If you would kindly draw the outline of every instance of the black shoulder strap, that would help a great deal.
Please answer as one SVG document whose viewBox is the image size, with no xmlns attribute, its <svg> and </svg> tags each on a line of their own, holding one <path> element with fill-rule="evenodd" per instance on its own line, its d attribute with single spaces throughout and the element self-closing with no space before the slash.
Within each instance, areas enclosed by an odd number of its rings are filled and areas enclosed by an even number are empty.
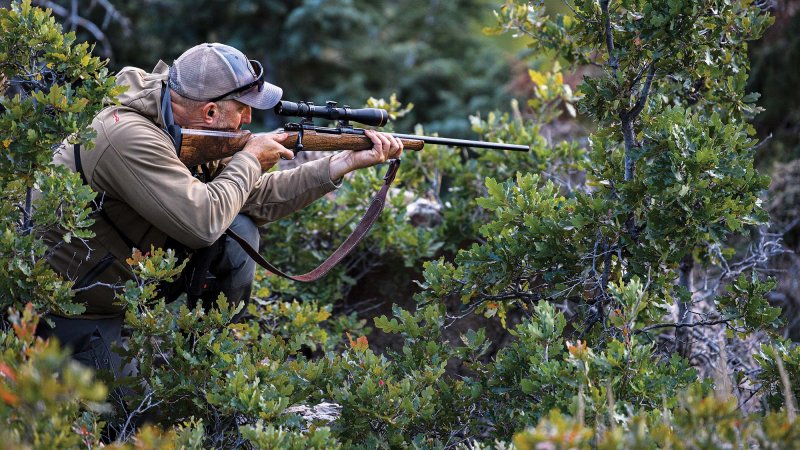
<svg viewBox="0 0 800 450">
<path fill-rule="evenodd" d="M 162 87 L 161 107 L 162 117 L 164 124 L 164 129 L 171 138 L 175 147 L 176 153 L 179 157 L 181 148 L 182 140 L 181 127 L 175 123 L 171 104 L 170 89 L 166 83 Z"/>
<path fill-rule="evenodd" d="M 76 169 L 80 176 L 83 183 L 88 186 L 89 184 L 82 167 L 81 153 L 81 144 L 74 144 L 74 157 Z M 95 209 L 95 207 L 92 208 Z"/>
<path fill-rule="evenodd" d="M 101 216 L 115 231 L 120 238 L 126 245 L 129 249 L 138 248 L 140 247 L 135 243 L 113 222 L 97 200 L 94 200 L 91 205 L 93 211 L 97 211 Z M 83 170 L 81 159 L 81 144 L 74 144 L 74 156 L 76 169 L 85 185 L 90 186 Z M 102 196 L 100 201 L 102 203 Z"/>
</svg>

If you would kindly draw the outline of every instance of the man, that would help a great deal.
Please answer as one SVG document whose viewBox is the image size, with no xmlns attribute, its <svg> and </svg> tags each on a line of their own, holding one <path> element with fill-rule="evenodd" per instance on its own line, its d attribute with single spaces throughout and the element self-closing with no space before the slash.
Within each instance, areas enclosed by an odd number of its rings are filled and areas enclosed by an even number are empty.
<svg viewBox="0 0 800 450">
<path fill-rule="evenodd" d="M 93 151 L 70 145 L 55 156 L 55 162 L 77 170 L 97 194 L 101 203 L 93 230 L 97 236 L 85 242 L 77 239 L 62 243 L 62 234 L 55 230 L 46 237 L 54 248 L 48 262 L 64 277 L 75 281 L 76 298 L 86 304 L 86 312 L 79 318 L 52 317 L 56 328 L 45 327 L 39 332 L 46 337 L 54 335 L 73 349 L 75 359 L 98 369 L 119 370 L 119 358 L 110 351 L 110 344 L 120 339 L 124 307 L 115 302 L 115 293 L 133 275 L 125 261 L 134 249 L 179 248 L 201 254 L 210 267 L 211 297 L 222 291 L 231 302 L 248 301 L 256 265 L 235 242 L 222 238 L 229 227 L 258 247 L 258 226 L 285 216 L 336 189 L 346 173 L 401 156 L 403 144 L 391 135 L 366 131 L 374 146 L 371 150 L 359 152 L 344 151 L 282 172 L 264 173 L 282 158 L 293 159 L 293 153 L 282 145 L 287 134 L 263 134 L 252 138 L 242 150 L 226 161 L 216 161 L 203 168 L 187 168 L 178 157 L 177 149 L 167 129 L 173 123 L 183 128 L 236 131 L 251 121 L 251 109 L 272 109 L 281 98 L 282 89 L 264 81 L 263 67 L 231 46 L 213 43 L 197 45 L 181 55 L 171 67 L 160 61 L 151 74 L 135 68 L 124 68 L 117 76 L 117 82 L 129 88 L 119 99 L 122 105 L 105 108 L 92 122 L 97 134 Z M 170 300 L 188 289 L 196 274 L 185 272 L 179 280 L 161 290 Z M 207 174 L 204 181 L 199 180 L 195 173 Z"/>
</svg>

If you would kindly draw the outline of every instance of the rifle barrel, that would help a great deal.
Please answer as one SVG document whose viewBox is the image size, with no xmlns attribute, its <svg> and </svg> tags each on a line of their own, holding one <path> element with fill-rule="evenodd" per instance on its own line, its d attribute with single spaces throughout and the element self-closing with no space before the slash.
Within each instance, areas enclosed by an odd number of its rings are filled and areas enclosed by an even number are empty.
<svg viewBox="0 0 800 450">
<path fill-rule="evenodd" d="M 462 147 L 481 148 L 520 151 L 530 151 L 530 147 L 525 145 L 497 143 L 492 142 L 445 138 L 395 133 L 389 133 L 397 138 L 405 139 L 420 140 L 426 143 L 456 147 Z"/>
</svg>

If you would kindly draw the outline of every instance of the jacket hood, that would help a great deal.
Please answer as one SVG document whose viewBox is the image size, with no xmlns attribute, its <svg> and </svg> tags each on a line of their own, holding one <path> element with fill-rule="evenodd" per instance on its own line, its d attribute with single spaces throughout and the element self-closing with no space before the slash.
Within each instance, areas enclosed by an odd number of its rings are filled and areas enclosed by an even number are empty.
<svg viewBox="0 0 800 450">
<path fill-rule="evenodd" d="M 160 60 L 150 74 L 141 69 L 133 67 L 124 67 L 116 76 L 116 84 L 127 86 L 127 91 L 118 97 L 119 102 L 124 106 L 130 107 L 151 120 L 160 127 L 164 127 L 161 109 L 161 93 L 168 77 L 169 66 Z"/>
</svg>

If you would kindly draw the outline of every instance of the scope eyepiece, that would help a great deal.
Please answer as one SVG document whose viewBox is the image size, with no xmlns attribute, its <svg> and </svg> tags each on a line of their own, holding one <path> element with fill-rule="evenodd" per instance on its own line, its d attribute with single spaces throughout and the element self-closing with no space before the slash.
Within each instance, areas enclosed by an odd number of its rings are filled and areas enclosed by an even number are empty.
<svg viewBox="0 0 800 450">
<path fill-rule="evenodd" d="M 316 117 L 331 120 L 352 121 L 371 126 L 384 126 L 388 121 L 388 114 L 385 110 L 376 108 L 368 108 L 354 109 L 347 107 L 336 107 L 336 102 L 327 102 L 326 106 L 317 106 L 309 102 L 300 102 L 280 101 L 274 108 L 275 113 L 282 116 L 295 116 L 308 118 L 312 118 Z"/>
</svg>

